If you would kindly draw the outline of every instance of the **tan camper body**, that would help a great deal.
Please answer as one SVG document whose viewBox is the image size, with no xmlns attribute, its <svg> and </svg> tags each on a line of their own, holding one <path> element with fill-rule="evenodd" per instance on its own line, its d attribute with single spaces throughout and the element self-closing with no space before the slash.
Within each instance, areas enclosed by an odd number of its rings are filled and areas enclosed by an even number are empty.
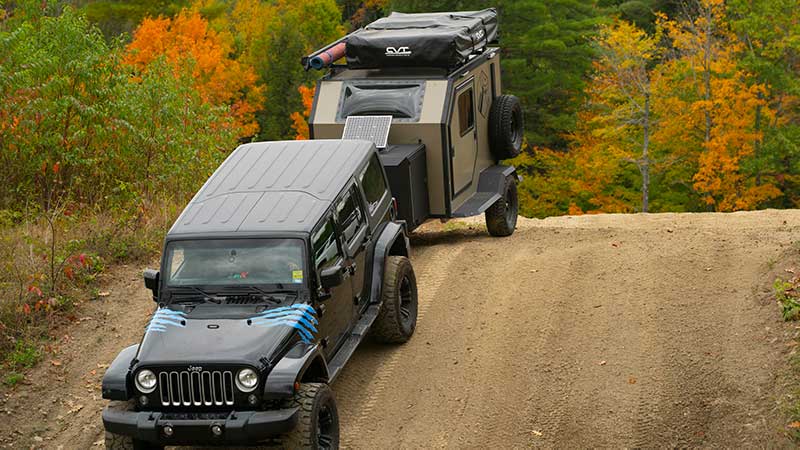
<svg viewBox="0 0 800 450">
<path fill-rule="evenodd" d="M 393 144 L 424 144 L 427 179 L 427 198 L 430 218 L 444 218 L 470 216 L 482 213 L 481 204 L 470 207 L 469 200 L 477 196 L 481 173 L 499 164 L 491 152 L 489 144 L 489 112 L 493 100 L 501 93 L 499 52 L 497 48 L 491 48 L 482 54 L 474 56 L 469 63 L 450 73 L 440 69 L 420 68 L 357 70 L 335 70 L 318 82 L 309 124 L 311 139 L 341 139 L 347 116 L 342 116 L 343 98 L 349 86 L 384 88 L 388 86 L 421 86 L 421 104 L 415 117 L 393 119 L 389 134 L 387 151 L 391 152 Z"/>
</svg>

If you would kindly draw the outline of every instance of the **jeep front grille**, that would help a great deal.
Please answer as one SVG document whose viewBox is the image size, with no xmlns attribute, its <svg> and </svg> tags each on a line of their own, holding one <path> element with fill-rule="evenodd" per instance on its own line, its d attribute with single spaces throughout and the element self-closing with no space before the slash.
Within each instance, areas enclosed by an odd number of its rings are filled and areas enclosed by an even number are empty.
<svg viewBox="0 0 800 450">
<path fill-rule="evenodd" d="M 162 406 L 218 406 L 234 404 L 234 388 L 233 373 L 229 371 L 164 371 L 159 373 L 159 389 Z"/>
</svg>

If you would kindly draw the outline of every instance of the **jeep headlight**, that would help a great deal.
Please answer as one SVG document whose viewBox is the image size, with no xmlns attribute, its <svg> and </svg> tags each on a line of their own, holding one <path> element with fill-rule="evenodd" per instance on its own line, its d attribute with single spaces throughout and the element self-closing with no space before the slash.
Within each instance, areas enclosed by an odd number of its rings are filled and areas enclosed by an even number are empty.
<svg viewBox="0 0 800 450">
<path fill-rule="evenodd" d="M 253 391 L 256 387 L 258 383 L 258 376 L 254 369 L 246 368 L 239 371 L 237 375 L 236 382 L 238 389 L 243 392 L 249 392 Z"/>
<path fill-rule="evenodd" d="M 143 393 L 148 394 L 154 391 L 156 387 L 157 383 L 157 379 L 155 374 L 151 371 L 147 369 L 143 369 L 137 373 L 135 379 L 135 383 L 138 390 Z"/>
</svg>

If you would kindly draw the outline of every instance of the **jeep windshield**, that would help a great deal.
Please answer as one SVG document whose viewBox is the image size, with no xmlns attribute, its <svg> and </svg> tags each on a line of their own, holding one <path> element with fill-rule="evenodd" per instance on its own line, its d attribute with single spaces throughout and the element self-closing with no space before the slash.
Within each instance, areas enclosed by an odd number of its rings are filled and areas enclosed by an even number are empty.
<svg viewBox="0 0 800 450">
<path fill-rule="evenodd" d="M 202 288 L 202 292 L 214 292 L 229 288 L 238 288 L 254 287 L 260 290 L 281 289 L 290 289 L 294 286 L 302 286 L 305 280 L 304 243 L 301 239 L 205 239 L 172 241 L 167 245 L 165 279 L 166 285 L 171 288 Z"/>
</svg>

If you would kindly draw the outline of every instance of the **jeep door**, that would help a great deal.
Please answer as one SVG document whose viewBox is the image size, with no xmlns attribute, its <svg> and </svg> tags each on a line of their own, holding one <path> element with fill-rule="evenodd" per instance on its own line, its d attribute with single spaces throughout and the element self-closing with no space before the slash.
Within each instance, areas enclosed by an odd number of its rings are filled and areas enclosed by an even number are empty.
<svg viewBox="0 0 800 450">
<path fill-rule="evenodd" d="M 364 287 L 367 270 L 366 251 L 370 238 L 367 220 L 360 192 L 356 184 L 352 184 L 338 203 L 336 207 L 337 221 L 339 225 L 347 259 L 347 266 L 350 271 L 353 297 L 352 304 L 356 305 L 360 304 L 365 295 Z M 358 308 L 353 311 L 353 315 L 358 315 Z"/>
<path fill-rule="evenodd" d="M 329 297 L 317 305 L 319 320 L 319 335 L 322 341 L 326 358 L 330 358 L 346 336 L 349 330 L 354 307 L 352 285 L 349 279 L 345 279 L 342 284 L 331 289 L 327 294 L 320 288 L 320 295 Z M 341 243 L 337 235 L 333 218 L 329 215 L 312 233 L 312 246 L 317 277 L 317 286 L 322 286 L 319 277 L 323 269 L 335 266 L 346 267 L 346 260 Z M 345 277 L 349 278 L 349 272 L 345 271 Z"/>
<path fill-rule="evenodd" d="M 477 155 L 477 132 L 475 112 L 475 106 L 474 79 L 470 79 L 455 88 L 455 105 L 450 123 L 452 170 L 452 184 L 453 200 L 472 185 Z"/>
</svg>

